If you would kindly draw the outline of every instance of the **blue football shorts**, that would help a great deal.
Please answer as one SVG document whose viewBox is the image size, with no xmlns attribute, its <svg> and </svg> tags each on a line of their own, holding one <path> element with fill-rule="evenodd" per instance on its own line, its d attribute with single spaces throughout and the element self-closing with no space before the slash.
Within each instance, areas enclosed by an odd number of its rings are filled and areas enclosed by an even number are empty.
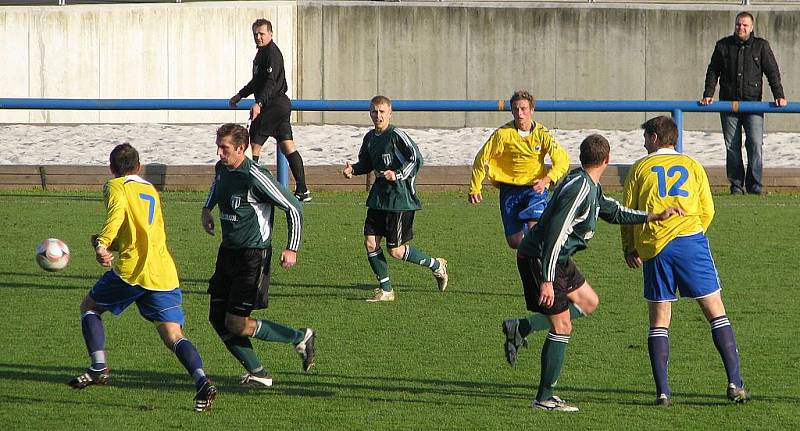
<svg viewBox="0 0 800 431">
<path fill-rule="evenodd" d="M 521 231 L 527 231 L 527 222 L 539 220 L 547 204 L 548 192 L 546 188 L 542 193 L 535 192 L 531 186 L 520 186 L 500 184 L 500 209 L 505 235 L 508 236 L 515 234 Z"/>
<path fill-rule="evenodd" d="M 721 290 L 721 285 L 718 275 L 710 250 L 708 239 L 702 232 L 693 235 L 676 237 L 666 245 L 658 255 L 648 260 L 643 262 L 644 288 L 644 296 L 647 301 L 654 302 L 677 301 L 676 292 L 680 292 L 680 297 L 699 299 L 714 294 Z"/>
<path fill-rule="evenodd" d="M 166 291 L 147 290 L 138 285 L 131 285 L 124 281 L 113 271 L 109 270 L 99 279 L 89 292 L 90 297 L 101 307 L 117 315 L 121 314 L 128 306 L 135 302 L 141 315 L 146 319 L 152 322 L 170 322 L 177 323 L 183 326 L 184 322 L 184 316 L 182 308 L 182 292 L 180 288 Z"/>
</svg>

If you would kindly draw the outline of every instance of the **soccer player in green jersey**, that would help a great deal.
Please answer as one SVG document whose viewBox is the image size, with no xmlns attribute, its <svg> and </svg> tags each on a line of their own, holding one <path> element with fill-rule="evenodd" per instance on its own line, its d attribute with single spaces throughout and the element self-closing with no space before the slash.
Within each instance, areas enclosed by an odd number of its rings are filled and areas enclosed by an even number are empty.
<svg viewBox="0 0 800 431">
<path fill-rule="evenodd" d="M 370 116 L 375 128 L 365 135 L 358 157 L 358 162 L 352 165 L 348 162 L 342 172 L 345 178 L 375 172 L 375 181 L 370 190 L 366 203 L 368 208 L 364 227 L 365 245 L 369 263 L 379 283 L 368 302 L 394 301 L 395 294 L 390 281 L 387 261 L 380 246 L 381 240 L 384 236 L 389 253 L 392 257 L 430 268 L 440 291 L 444 291 L 448 284 L 447 261 L 442 258 L 433 258 L 418 249 L 407 244 L 413 237 L 412 229 L 415 212 L 422 208 L 416 193 L 415 186 L 416 176 L 423 163 L 422 155 L 414 141 L 403 131 L 390 124 L 392 113 L 392 106 L 389 98 L 379 95 L 371 99 Z"/>
<path fill-rule="evenodd" d="M 516 360 L 516 349 L 524 343 L 524 338 L 531 332 L 532 322 L 544 316 L 549 321 L 550 329 L 542 349 L 540 382 L 533 407 L 549 411 L 578 412 L 577 407 L 568 404 L 553 393 L 564 361 L 564 355 L 572 330 L 569 303 L 591 303 L 595 309 L 600 300 L 571 259 L 573 254 L 586 248 L 594 234 L 598 217 L 612 224 L 639 224 L 656 220 L 664 220 L 680 212 L 679 208 L 671 207 L 658 214 L 629 209 L 603 194 L 599 181 L 609 162 L 610 146 L 603 136 L 595 134 L 585 138 L 580 147 L 581 167 L 570 172 L 553 192 L 552 197 L 539 222 L 523 239 L 518 248 L 517 261 L 528 311 L 541 314 L 519 319 L 510 319 L 503 322 L 506 355 L 511 349 Z"/>
<path fill-rule="evenodd" d="M 215 206 L 219 206 L 222 240 L 218 252 L 215 271 L 209 282 L 210 305 L 209 320 L 227 348 L 246 370 L 240 384 L 252 386 L 272 386 L 272 375 L 262 364 L 251 343 L 250 337 L 293 345 L 301 357 L 303 370 L 308 371 L 314 364 L 314 349 L 315 333 L 311 328 L 298 330 L 275 322 L 251 318 L 250 314 L 256 307 L 264 308 L 268 300 L 274 209 L 278 208 L 286 213 L 288 229 L 288 242 L 280 257 L 281 266 L 288 269 L 295 265 L 302 232 L 303 218 L 302 206 L 295 196 L 273 178 L 270 172 L 246 157 L 244 153 L 248 143 L 248 132 L 243 126 L 226 123 L 217 130 L 217 154 L 221 160 L 215 165 L 215 177 L 202 210 L 202 226 L 209 234 L 214 235 L 214 223 L 211 211 Z"/>
</svg>

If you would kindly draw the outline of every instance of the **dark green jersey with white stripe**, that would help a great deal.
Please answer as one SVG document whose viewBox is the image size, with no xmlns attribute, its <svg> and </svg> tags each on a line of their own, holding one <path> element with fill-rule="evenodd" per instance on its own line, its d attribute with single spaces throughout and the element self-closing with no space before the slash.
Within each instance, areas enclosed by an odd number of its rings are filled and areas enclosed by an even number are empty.
<svg viewBox="0 0 800 431">
<path fill-rule="evenodd" d="M 375 171 L 376 179 L 370 190 L 366 206 L 373 209 L 392 211 L 398 211 L 417 210 L 421 209 L 421 204 L 416 195 L 415 186 L 416 176 L 423 163 L 422 155 L 414 141 L 404 132 L 391 124 L 383 133 L 377 133 L 374 129 L 369 131 L 365 136 L 358 156 L 359 161 L 353 165 L 353 175 L 360 175 Z M 397 177 L 397 181 L 387 181 L 380 172 L 391 170 L 395 172 Z"/>
<path fill-rule="evenodd" d="M 575 253 L 586 248 L 589 240 L 594 236 L 598 216 L 611 224 L 640 224 L 647 221 L 648 212 L 635 210 L 625 207 L 615 200 L 604 196 L 601 186 L 595 182 L 583 168 L 577 168 L 570 172 L 555 189 L 550 200 L 537 225 L 523 239 L 518 248 L 521 254 L 531 257 L 540 257 L 542 261 L 543 280 L 554 281 L 556 264 L 564 264 Z"/>
<path fill-rule="evenodd" d="M 271 246 L 274 212 L 275 206 L 286 212 L 288 231 L 287 249 L 297 251 L 301 240 L 303 217 L 302 206 L 294 195 L 274 179 L 271 173 L 248 158 L 237 168 L 231 170 L 218 161 L 215 167 L 215 176 L 203 208 L 212 208 L 219 205 L 220 221 L 222 232 L 222 246 L 230 249 L 253 248 L 263 249 Z"/>
</svg>

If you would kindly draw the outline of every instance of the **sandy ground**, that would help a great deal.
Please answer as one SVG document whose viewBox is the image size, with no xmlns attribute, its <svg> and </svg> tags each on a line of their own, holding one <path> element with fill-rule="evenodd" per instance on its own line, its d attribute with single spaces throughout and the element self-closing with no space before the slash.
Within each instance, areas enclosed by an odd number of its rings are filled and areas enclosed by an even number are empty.
<svg viewBox="0 0 800 431">
<path fill-rule="evenodd" d="M 0 125 L 0 164 L 63 164 L 106 165 L 109 152 L 116 144 L 128 142 L 138 149 L 143 163 L 159 163 L 171 165 L 203 165 L 216 163 L 214 136 L 217 125 L 176 125 L 148 124 L 82 125 Z M 340 165 L 356 159 L 363 135 L 370 129 L 365 127 L 333 125 L 294 125 L 293 129 L 296 142 L 306 165 Z M 463 128 L 459 129 L 405 129 L 418 144 L 424 156 L 426 165 L 471 165 L 475 155 L 493 130 L 492 128 Z M 552 130 L 557 139 L 568 151 L 573 162 L 577 162 L 579 145 L 582 139 L 592 133 L 602 133 L 612 144 L 612 163 L 629 164 L 645 154 L 641 130 L 556 130 Z M 764 167 L 800 167 L 800 133 L 771 133 L 764 136 Z M 726 163 L 722 134 L 687 131 L 684 135 L 684 151 L 708 166 L 722 166 Z M 268 143 L 266 160 L 274 160 L 275 146 Z"/>
</svg>

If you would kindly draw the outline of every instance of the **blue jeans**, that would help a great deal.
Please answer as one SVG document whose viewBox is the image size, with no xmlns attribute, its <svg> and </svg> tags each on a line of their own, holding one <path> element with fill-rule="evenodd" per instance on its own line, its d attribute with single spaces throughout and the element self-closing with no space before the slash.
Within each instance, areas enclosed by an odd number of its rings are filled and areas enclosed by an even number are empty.
<svg viewBox="0 0 800 431">
<path fill-rule="evenodd" d="M 722 130 L 726 148 L 726 171 L 732 193 L 743 193 L 746 189 L 747 193 L 762 193 L 762 151 L 764 120 L 764 113 L 738 113 L 720 112 Z M 743 164 L 742 151 L 742 129 L 744 129 L 745 137 L 745 147 L 747 154 L 747 164 L 746 171 Z"/>
</svg>

